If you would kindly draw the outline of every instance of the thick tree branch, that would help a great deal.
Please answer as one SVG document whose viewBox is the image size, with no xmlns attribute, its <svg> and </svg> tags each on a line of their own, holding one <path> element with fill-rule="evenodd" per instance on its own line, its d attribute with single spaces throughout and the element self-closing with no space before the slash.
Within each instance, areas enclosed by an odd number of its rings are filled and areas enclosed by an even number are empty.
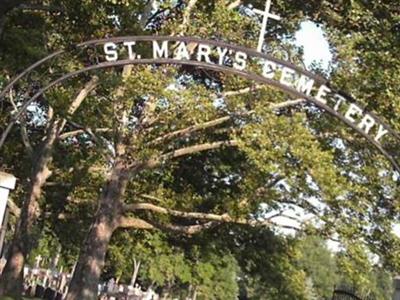
<svg viewBox="0 0 400 300">
<path fill-rule="evenodd" d="M 158 224 L 157 227 L 162 230 L 164 230 L 176 232 L 187 235 L 193 235 L 201 232 L 214 226 L 215 226 L 215 222 L 207 222 L 207 223 L 196 225 L 183 226 L 170 224 Z"/>
<path fill-rule="evenodd" d="M 307 101 L 304 99 L 296 99 L 294 100 L 290 100 L 275 104 L 273 104 L 271 105 L 271 109 L 280 109 L 288 107 L 293 106 L 304 103 Z"/>
<path fill-rule="evenodd" d="M 273 221 L 269 218 L 262 220 L 249 219 L 241 218 L 234 218 L 226 214 L 219 215 L 210 213 L 192 212 L 185 212 L 166 208 L 152 204 L 148 203 L 135 203 L 137 204 L 124 205 L 124 212 L 131 212 L 139 210 L 149 211 L 181 218 L 186 219 L 192 219 L 206 221 L 210 221 L 210 223 L 228 223 L 244 225 L 255 227 L 265 226 L 269 227 L 274 226 L 287 229 L 293 229 L 300 230 L 295 226 L 279 224 Z M 167 226 L 173 226 L 172 224 Z"/>
<path fill-rule="evenodd" d="M 131 174 L 131 175 L 145 169 L 149 169 L 156 168 L 164 162 L 172 159 L 177 158 L 188 155 L 199 153 L 205 151 L 212 150 L 224 147 L 232 147 L 237 146 L 237 142 L 234 140 L 229 140 L 227 141 L 221 141 L 210 143 L 199 144 L 187 147 L 182 148 L 172 151 L 168 153 L 162 154 L 156 157 L 153 157 L 143 162 L 136 162 L 128 166 L 127 165 L 127 169 Z"/>
<path fill-rule="evenodd" d="M 227 5 L 228 10 L 231 10 L 236 8 L 242 4 L 242 1 L 240 0 L 236 0 Z"/>
<path fill-rule="evenodd" d="M 163 200 L 154 196 L 146 194 L 141 194 L 138 196 L 144 199 L 151 200 L 157 202 L 162 202 Z"/>
<path fill-rule="evenodd" d="M 98 144 L 102 144 L 101 143 L 99 138 L 90 127 L 86 127 L 77 123 L 72 121 L 68 121 L 69 124 L 78 129 L 73 132 L 83 131 L 81 132 L 88 134 L 92 139 L 92 140 Z M 72 132 L 68 132 L 63 135 L 66 136 L 73 134 L 72 133 Z"/>
<path fill-rule="evenodd" d="M 118 224 L 118 227 L 121 228 L 127 228 L 144 229 L 148 230 L 149 229 L 155 229 L 155 227 L 149 223 L 141 219 L 132 217 L 120 217 Z"/>
<path fill-rule="evenodd" d="M 33 152 L 33 149 L 31 144 L 29 138 L 26 126 L 26 119 L 24 115 L 21 120 L 20 126 L 21 138 L 24 145 L 29 156 L 31 157 Z"/>
<path fill-rule="evenodd" d="M 193 9 L 197 2 L 197 0 L 189 0 L 185 9 L 183 16 L 182 24 L 179 26 L 179 30 L 182 35 L 186 30 L 189 24 L 190 20 L 190 16 Z"/>
<path fill-rule="evenodd" d="M 11 198 L 8 198 L 7 205 L 10 212 L 12 214 L 17 218 L 19 218 L 20 214 L 21 214 L 21 210 L 15 203 Z"/>
<path fill-rule="evenodd" d="M 66 132 L 60 135 L 59 138 L 61 140 L 71 137 L 79 135 L 84 133 L 88 133 L 89 129 L 79 129 L 67 132 Z M 113 131 L 109 128 L 97 128 L 89 131 L 96 133 L 106 132 L 110 132 Z"/>
<path fill-rule="evenodd" d="M 208 222 L 203 224 L 183 226 L 184 225 L 164 224 L 160 224 L 150 221 L 146 221 L 142 219 L 133 217 L 121 217 L 118 224 L 118 228 L 130 228 L 137 229 L 152 230 L 157 229 L 165 231 L 170 231 L 188 235 L 192 235 L 200 232 L 206 229 L 210 228 L 215 224 L 212 222 Z"/>
<path fill-rule="evenodd" d="M 199 124 L 194 125 L 178 130 L 168 133 L 155 139 L 149 143 L 149 145 L 158 144 L 165 141 L 175 138 L 186 136 L 198 131 L 214 127 L 225 123 L 233 118 L 233 115 L 227 116 L 222 117 L 206 122 Z M 303 99 L 297 99 L 295 100 L 290 100 L 275 104 L 271 104 L 270 107 L 272 109 L 280 109 L 291 106 L 294 106 L 298 104 L 304 103 L 306 101 Z M 250 112 L 240 114 L 243 116 L 248 115 L 254 113 L 254 111 L 248 111 Z"/>
<path fill-rule="evenodd" d="M 67 115 L 69 116 L 73 115 L 82 103 L 90 93 L 91 92 L 97 87 L 99 78 L 97 76 L 93 76 L 90 81 L 87 82 L 83 88 L 82 88 L 74 99 L 69 106 L 67 111 Z M 64 119 L 63 120 L 59 122 L 57 135 L 60 135 L 65 126 L 68 120 Z"/>
<path fill-rule="evenodd" d="M 232 118 L 230 116 L 226 116 L 217 119 L 211 120 L 211 121 L 195 125 L 193 125 L 183 129 L 168 133 L 163 136 L 157 138 L 150 142 L 149 144 L 158 144 L 161 142 L 172 139 L 176 137 L 179 137 L 184 136 L 197 131 L 217 126 L 224 123 Z"/>
<path fill-rule="evenodd" d="M 79 124 L 72 121 L 68 121 L 69 124 L 78 129 L 74 131 L 67 132 L 59 136 L 60 140 L 76 135 L 76 134 L 85 133 L 89 136 L 94 143 L 99 146 L 100 151 L 108 161 L 112 160 L 113 155 L 114 154 L 110 153 L 109 149 L 101 137 L 100 137 L 95 133 L 98 132 L 107 132 L 112 131 L 111 129 L 101 128 L 95 129 L 93 130 L 89 127 L 83 127 L 85 126 Z"/>
<path fill-rule="evenodd" d="M 20 123 L 20 128 L 21 138 L 26 150 L 27 151 L 29 156 L 31 156 L 33 152 L 33 149 L 31 144 L 29 138 L 26 127 L 26 113 L 25 113 L 21 116 Z M 13 113 L 17 113 L 18 112 L 18 108 L 14 100 L 13 92 L 12 88 L 9 92 L 9 100 L 13 108 Z"/>
<path fill-rule="evenodd" d="M 80 91 L 77 95 L 74 100 L 70 105 L 68 109 L 68 114 L 71 115 L 75 113 L 75 112 L 79 107 L 83 101 L 89 94 L 91 92 L 97 87 L 99 79 L 97 76 L 93 76 L 90 81 L 89 81 L 85 84 L 84 88 L 80 90 Z"/>
<path fill-rule="evenodd" d="M 207 213 L 193 212 L 185 212 L 169 209 L 149 203 L 134 203 L 136 204 L 131 204 L 124 206 L 125 212 L 130 212 L 139 210 L 143 210 L 150 211 L 162 214 L 165 214 L 173 216 L 178 217 L 189 219 L 205 220 L 212 221 L 224 222 L 228 222 L 232 219 L 227 215 L 220 215 Z"/>
<path fill-rule="evenodd" d="M 233 140 L 229 140 L 227 141 L 221 141 L 210 143 L 199 144 L 187 147 L 182 148 L 165 154 L 161 156 L 161 160 L 163 160 L 171 158 L 177 158 L 183 156 L 190 155 L 205 151 L 217 149 L 224 147 L 233 147 L 237 146 L 237 141 Z"/>
<path fill-rule="evenodd" d="M 52 125 L 54 124 L 54 117 L 55 115 L 53 107 L 50 104 L 48 108 L 47 114 L 48 124 L 47 122 L 46 129 L 47 129 Z"/>
<path fill-rule="evenodd" d="M 222 93 L 222 96 L 225 97 L 241 95 L 258 90 L 264 87 L 264 85 L 256 85 L 256 86 L 244 88 L 239 90 L 233 91 L 227 91 Z"/>
<path fill-rule="evenodd" d="M 21 4 L 21 5 L 17 7 L 19 9 L 33 11 L 39 11 L 50 12 L 54 13 L 65 12 L 64 8 L 57 6 L 36 5 L 33 4 Z"/>
</svg>

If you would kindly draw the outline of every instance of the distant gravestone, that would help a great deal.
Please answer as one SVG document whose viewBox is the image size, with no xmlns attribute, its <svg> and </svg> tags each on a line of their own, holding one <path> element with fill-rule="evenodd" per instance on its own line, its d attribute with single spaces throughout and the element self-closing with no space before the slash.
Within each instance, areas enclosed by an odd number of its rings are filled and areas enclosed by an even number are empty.
<svg viewBox="0 0 400 300">
<path fill-rule="evenodd" d="M 43 298 L 45 292 L 45 288 L 43 286 L 39 285 L 37 285 L 35 291 L 35 297 L 39 298 Z"/>
<path fill-rule="evenodd" d="M 32 297 L 35 295 L 35 290 L 34 286 L 30 285 L 27 289 L 25 293 L 27 296 Z"/>
<path fill-rule="evenodd" d="M 57 293 L 55 299 L 56 300 L 62 300 L 63 298 L 63 294 L 58 292 Z"/>
<path fill-rule="evenodd" d="M 56 291 L 50 288 L 46 288 L 46 290 L 45 290 L 43 298 L 46 300 L 55 300 L 56 295 Z"/>
</svg>

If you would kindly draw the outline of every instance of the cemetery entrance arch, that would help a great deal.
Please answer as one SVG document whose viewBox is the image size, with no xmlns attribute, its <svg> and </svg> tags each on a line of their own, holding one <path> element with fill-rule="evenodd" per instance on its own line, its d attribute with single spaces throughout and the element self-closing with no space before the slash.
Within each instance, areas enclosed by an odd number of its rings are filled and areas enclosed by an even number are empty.
<svg viewBox="0 0 400 300">
<path fill-rule="evenodd" d="M 158 36 L 128 36 L 94 40 L 75 45 L 65 50 L 58 51 L 42 59 L 29 67 L 11 81 L 0 94 L 0 99 L 4 100 L 10 90 L 16 85 L 29 84 L 29 76 L 35 71 L 48 68 L 50 64 L 62 60 L 72 59 L 81 66 L 60 76 L 55 72 L 48 72 L 46 80 L 42 83 L 36 93 L 27 99 L 15 114 L 11 116 L 7 125 L 3 130 L 0 140 L 1 149 L 11 129 L 31 103 L 52 87 L 59 85 L 68 79 L 90 71 L 133 64 L 159 65 L 164 64 L 187 65 L 219 72 L 234 74 L 253 81 L 271 86 L 285 92 L 294 97 L 305 100 L 338 119 L 350 127 L 358 134 L 365 138 L 389 160 L 396 171 L 400 172 L 399 154 L 400 156 L 400 135 L 392 129 L 376 115 L 366 110 L 351 97 L 334 89 L 326 79 L 298 67 L 289 62 L 275 58 L 267 54 L 263 54 L 251 49 L 218 41 L 201 39 L 190 37 Z"/>
</svg>

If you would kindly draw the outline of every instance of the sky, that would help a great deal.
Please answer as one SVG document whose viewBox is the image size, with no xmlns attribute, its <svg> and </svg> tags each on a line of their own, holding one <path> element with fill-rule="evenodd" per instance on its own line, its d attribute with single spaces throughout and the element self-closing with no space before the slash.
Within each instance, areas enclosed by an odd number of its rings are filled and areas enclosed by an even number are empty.
<svg viewBox="0 0 400 300">
<path fill-rule="evenodd" d="M 306 21 L 301 24 L 301 29 L 297 32 L 295 36 L 296 40 L 295 45 L 303 47 L 304 53 L 304 61 L 308 67 L 313 61 L 321 62 L 324 69 L 327 69 L 331 60 L 332 60 L 332 55 L 329 49 L 329 45 L 324 35 L 323 30 L 314 23 L 310 21 Z"/>
</svg>

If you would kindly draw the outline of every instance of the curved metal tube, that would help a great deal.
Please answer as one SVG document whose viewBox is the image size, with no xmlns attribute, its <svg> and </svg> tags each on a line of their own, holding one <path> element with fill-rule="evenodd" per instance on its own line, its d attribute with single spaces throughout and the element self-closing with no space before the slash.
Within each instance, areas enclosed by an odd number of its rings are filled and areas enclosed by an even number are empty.
<svg viewBox="0 0 400 300">
<path fill-rule="evenodd" d="M 0 148 L 3 145 L 6 138 L 12 127 L 27 107 L 45 92 L 52 87 L 68 79 L 88 71 L 134 64 L 164 64 L 189 65 L 211 70 L 239 75 L 239 76 L 272 86 L 290 94 L 297 98 L 302 98 L 312 103 L 318 107 L 326 111 L 333 116 L 339 119 L 369 141 L 390 161 L 396 170 L 400 173 L 400 166 L 396 161 L 382 146 L 356 126 L 329 106 L 320 102 L 313 97 L 301 93 L 294 89 L 273 80 L 255 74 L 242 71 L 224 66 L 195 61 L 186 60 L 160 59 L 137 59 L 135 60 L 123 60 L 112 62 L 106 62 L 91 66 L 66 74 L 50 83 L 41 89 L 27 101 L 15 115 L 3 133 L 0 142 Z"/>
<path fill-rule="evenodd" d="M 275 58 L 267 54 L 260 53 L 252 49 L 241 46 L 234 45 L 219 41 L 201 39 L 192 37 L 168 36 L 124 36 L 120 37 L 116 37 L 92 40 L 70 46 L 71 49 L 76 49 L 96 45 L 100 45 L 106 42 L 113 42 L 118 43 L 127 40 L 140 42 L 141 41 L 174 41 L 190 43 L 201 43 L 215 46 L 222 47 L 244 52 L 251 56 L 265 59 L 290 68 L 308 77 L 313 79 L 320 84 L 327 85 L 332 91 L 342 95 L 350 102 L 356 103 L 356 100 L 344 93 L 341 93 L 329 84 L 328 80 L 292 64 L 286 61 Z M 54 58 L 66 52 L 65 50 L 60 50 L 51 54 L 32 65 L 25 70 L 12 80 L 0 93 L 0 101 L 11 87 L 22 78 L 37 67 Z M 384 122 L 374 113 L 368 112 L 372 116 L 389 132 L 400 141 L 400 135 Z M 365 112 L 367 112 L 362 106 L 358 105 Z"/>
</svg>

